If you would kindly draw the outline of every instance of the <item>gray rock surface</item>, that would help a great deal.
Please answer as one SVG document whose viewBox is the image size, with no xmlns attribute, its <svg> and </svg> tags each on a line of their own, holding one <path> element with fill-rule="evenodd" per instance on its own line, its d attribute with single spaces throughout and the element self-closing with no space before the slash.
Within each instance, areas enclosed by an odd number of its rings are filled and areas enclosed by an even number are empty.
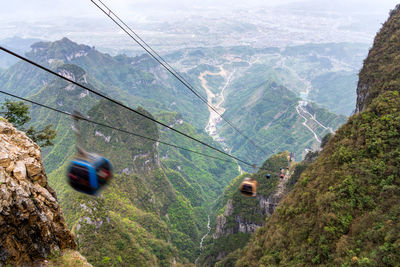
<svg viewBox="0 0 400 267">
<path fill-rule="evenodd" d="M 45 259 L 53 252 L 65 249 L 75 249 L 76 247 L 73 234 L 68 228 L 63 217 L 54 191 L 49 187 L 42 163 L 40 148 L 22 132 L 17 130 L 9 123 L 0 118 L 0 266 L 4 264 L 14 266 L 29 266 L 38 260 Z"/>
</svg>

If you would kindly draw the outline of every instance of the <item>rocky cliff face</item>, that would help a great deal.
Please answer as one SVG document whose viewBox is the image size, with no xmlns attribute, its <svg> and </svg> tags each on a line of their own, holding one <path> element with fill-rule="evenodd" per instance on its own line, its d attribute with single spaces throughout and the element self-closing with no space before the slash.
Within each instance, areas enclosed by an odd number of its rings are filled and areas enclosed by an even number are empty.
<svg viewBox="0 0 400 267">
<path fill-rule="evenodd" d="M 58 204 L 55 192 L 48 186 L 47 178 L 42 165 L 40 148 L 22 132 L 17 130 L 0 117 L 0 264 L 23 265 L 30 265 L 47 257 L 54 252 L 69 248 L 73 250 L 76 246 L 73 235 L 69 230 L 65 222 Z"/>
<path fill-rule="evenodd" d="M 240 206 L 233 207 L 233 200 L 229 199 L 226 205 L 224 213 L 220 215 L 216 218 L 215 229 L 213 236 L 214 239 L 217 239 L 223 236 L 227 236 L 232 234 L 241 233 L 246 233 L 253 234 L 257 229 L 264 224 L 258 220 L 253 221 L 252 219 L 245 216 L 242 216 L 239 214 L 234 215 L 234 219 L 235 223 L 227 226 L 227 218 L 231 216 L 234 212 L 234 209 L 240 209 Z M 290 178 L 290 174 L 288 170 L 285 178 L 279 180 L 275 191 L 268 195 L 262 195 L 258 194 L 256 198 L 258 203 L 255 207 L 255 213 L 256 213 L 262 216 L 268 216 L 272 215 L 279 203 L 281 199 L 285 196 L 286 190 L 286 186 Z"/>
</svg>

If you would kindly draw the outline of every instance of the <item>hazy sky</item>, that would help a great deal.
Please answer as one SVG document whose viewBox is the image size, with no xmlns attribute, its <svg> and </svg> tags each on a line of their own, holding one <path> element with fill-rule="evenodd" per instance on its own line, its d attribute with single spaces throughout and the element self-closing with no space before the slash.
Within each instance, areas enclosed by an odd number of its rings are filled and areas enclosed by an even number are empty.
<svg viewBox="0 0 400 267">
<path fill-rule="evenodd" d="M 358 9 L 362 12 L 368 11 L 375 12 L 387 12 L 392 8 L 400 1 L 390 0 L 299 0 L 219 0 L 102 0 L 108 5 L 121 15 L 132 15 L 149 14 L 153 11 L 157 12 L 171 10 L 178 8 L 189 9 L 188 10 L 214 7 L 224 9 L 228 9 L 234 7 L 265 6 L 284 5 L 289 8 L 293 3 L 300 2 L 296 7 L 303 6 L 310 9 L 317 8 L 328 8 L 346 11 L 350 9 L 356 13 Z M 63 0 L 14 0 L 12 1 L 0 0 L 0 2 L 5 2 L 1 5 L 0 14 L 0 19 L 15 20 L 20 20 L 33 19 L 38 20 L 60 16 L 96 16 L 100 13 L 94 6 L 90 0 Z"/>
<path fill-rule="evenodd" d="M 39 20 L 47 17 L 66 16 L 91 16 L 99 14 L 99 12 L 90 0 L 71 0 L 67 1 L 41 0 L 15 0 L 8 1 L 6 5 L 2 5 L 0 12 L 0 18 L 5 19 L 32 19 Z M 210 0 L 125 0 L 101 0 L 111 8 L 120 14 L 127 15 L 132 14 L 151 13 L 152 10 L 157 11 L 167 11 L 172 9 L 181 8 L 188 9 L 192 8 L 213 7 L 222 7 L 227 6 L 229 7 L 241 5 L 244 1 Z M 265 4 L 258 0 L 248 0 L 245 4 L 253 5 L 257 3 L 268 6 L 277 4 L 295 2 L 295 0 L 267 0 Z M 5 2 L 7 0 L 0 0 Z"/>
<path fill-rule="evenodd" d="M 199 46 L 232 45 L 283 46 L 303 43 L 340 42 L 353 42 L 372 43 L 374 36 L 388 16 L 390 10 L 394 8 L 399 0 L 101 0 L 148 41 L 162 51 L 171 51 L 182 47 Z M 0 0 L 0 40 L 15 36 L 52 41 L 67 37 L 74 41 L 95 46 L 100 49 L 112 49 L 111 53 L 118 53 L 127 49 L 140 49 L 121 31 L 89 0 Z M 242 27 L 247 27 L 245 32 L 237 31 Z M 204 31 L 204 27 L 210 32 Z"/>
</svg>

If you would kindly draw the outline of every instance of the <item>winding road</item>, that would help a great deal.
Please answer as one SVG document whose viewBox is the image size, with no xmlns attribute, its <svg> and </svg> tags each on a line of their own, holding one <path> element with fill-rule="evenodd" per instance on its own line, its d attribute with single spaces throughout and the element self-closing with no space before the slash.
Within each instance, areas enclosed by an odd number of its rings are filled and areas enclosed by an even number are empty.
<svg viewBox="0 0 400 267">
<path fill-rule="evenodd" d="M 224 96 L 224 92 L 227 87 L 230 83 L 235 71 L 233 71 L 229 76 L 226 71 L 220 66 L 220 72 L 213 72 L 207 71 L 200 73 L 199 77 L 198 77 L 201 82 L 202 87 L 206 90 L 207 98 L 208 103 L 212 103 L 217 102 L 213 106 L 216 111 L 221 115 L 225 112 L 225 108 L 222 106 L 225 100 Z M 209 107 L 208 107 L 210 114 L 209 120 L 207 126 L 206 124 L 205 130 L 214 140 L 220 142 L 222 141 L 220 137 L 217 132 L 217 124 L 221 121 L 221 117 L 213 110 Z M 213 93 L 208 86 L 207 80 L 205 78 L 206 75 L 216 76 L 218 75 L 223 77 L 226 81 L 220 92 L 216 94 Z"/>
<path fill-rule="evenodd" d="M 320 139 L 314 130 L 307 124 L 309 120 L 311 120 L 315 122 L 321 127 L 325 130 L 329 130 L 332 134 L 333 132 L 332 128 L 328 127 L 327 127 L 317 120 L 315 113 L 314 115 L 310 113 L 304 108 L 307 104 L 307 101 L 299 101 L 297 107 L 296 105 L 296 110 L 299 116 L 303 118 L 304 120 L 304 122 L 302 123 L 313 135 L 315 139 L 318 143 L 322 143 Z M 301 113 L 303 113 L 309 115 L 309 118 L 308 118 Z"/>
</svg>

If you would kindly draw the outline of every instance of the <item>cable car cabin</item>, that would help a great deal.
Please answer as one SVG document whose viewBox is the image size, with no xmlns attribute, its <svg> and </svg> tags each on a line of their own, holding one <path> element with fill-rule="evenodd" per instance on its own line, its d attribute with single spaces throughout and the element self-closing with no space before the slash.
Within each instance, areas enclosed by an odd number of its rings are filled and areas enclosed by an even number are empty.
<svg viewBox="0 0 400 267">
<path fill-rule="evenodd" d="M 284 170 L 285 172 L 284 168 L 280 168 L 280 178 L 284 178 L 285 176 Z"/>
<path fill-rule="evenodd" d="M 268 179 L 270 179 L 271 175 L 272 174 L 267 174 L 266 177 Z"/>
<path fill-rule="evenodd" d="M 110 162 L 105 158 L 94 154 L 90 154 L 84 158 L 76 158 L 72 160 L 69 166 L 67 176 L 68 181 L 71 187 L 80 192 L 92 195 L 96 194 L 112 177 L 112 166 Z"/>
<path fill-rule="evenodd" d="M 239 189 L 242 194 L 246 196 L 256 196 L 256 194 L 258 183 L 255 179 L 247 178 L 245 178 L 242 182 Z"/>
</svg>

